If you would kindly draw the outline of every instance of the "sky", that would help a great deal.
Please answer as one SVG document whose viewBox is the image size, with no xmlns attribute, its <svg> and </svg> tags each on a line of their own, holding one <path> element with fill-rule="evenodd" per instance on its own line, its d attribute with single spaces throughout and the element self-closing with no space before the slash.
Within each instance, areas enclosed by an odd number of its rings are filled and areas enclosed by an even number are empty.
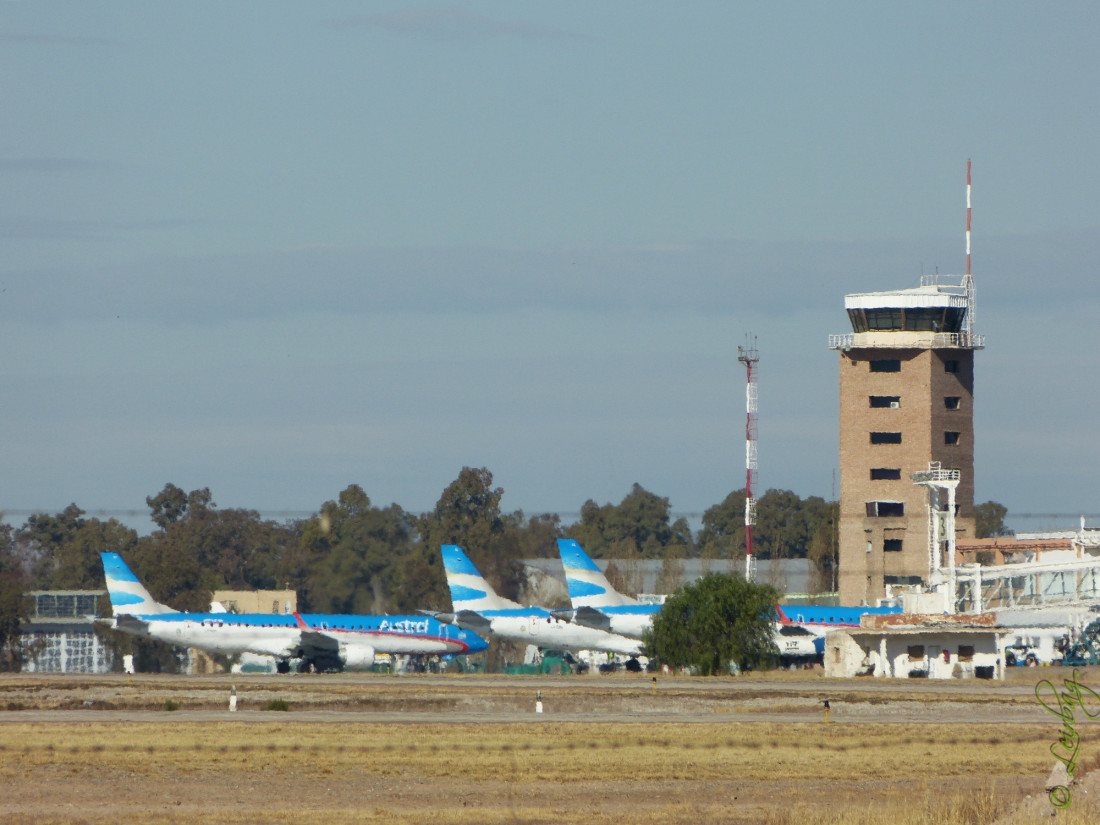
<svg viewBox="0 0 1100 825">
<path fill-rule="evenodd" d="M 826 337 L 848 331 L 844 294 L 917 286 L 922 275 L 965 272 L 965 162 L 973 160 L 972 268 L 978 290 L 976 327 L 988 344 L 975 358 L 976 500 L 1003 502 L 1019 530 L 1076 525 L 1076 513 L 1100 514 L 1100 294 L 1095 263 L 1100 259 L 1100 33 L 1093 4 L 976 3 L 500 2 L 221 2 L 92 4 L 0 1 L 0 508 L 18 525 L 29 511 L 58 512 L 69 504 L 123 518 L 148 533 L 145 499 L 165 487 L 209 488 L 218 507 L 307 514 L 355 483 L 378 505 L 429 511 L 464 466 L 489 468 L 508 512 L 576 514 L 586 500 L 618 503 L 636 482 L 693 518 L 744 484 L 745 373 L 736 351 L 754 336 L 759 350 L 759 486 L 833 498 L 838 487 L 837 357 Z"/>
</svg>

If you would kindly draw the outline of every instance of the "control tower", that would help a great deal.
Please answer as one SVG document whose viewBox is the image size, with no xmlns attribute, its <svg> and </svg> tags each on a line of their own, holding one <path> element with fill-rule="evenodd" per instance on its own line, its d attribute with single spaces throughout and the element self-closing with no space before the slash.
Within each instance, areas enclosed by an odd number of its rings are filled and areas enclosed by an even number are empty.
<svg viewBox="0 0 1100 825">
<path fill-rule="evenodd" d="M 974 354 L 985 342 L 973 332 L 975 286 L 970 275 L 922 278 L 919 288 L 846 295 L 845 304 L 853 332 L 829 337 L 829 348 L 839 351 L 839 463 L 841 477 L 839 535 L 839 594 L 842 605 L 872 604 L 886 595 L 887 585 L 927 585 L 929 574 L 929 521 L 925 490 L 911 482 L 911 474 L 926 470 L 932 462 L 958 472 L 956 538 L 974 537 L 974 448 L 973 403 Z"/>
</svg>

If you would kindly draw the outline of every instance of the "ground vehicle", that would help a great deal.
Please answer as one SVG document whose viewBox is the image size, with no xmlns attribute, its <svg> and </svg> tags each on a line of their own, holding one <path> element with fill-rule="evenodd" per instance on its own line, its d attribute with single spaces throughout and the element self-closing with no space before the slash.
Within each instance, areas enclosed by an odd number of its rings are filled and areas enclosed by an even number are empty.
<svg viewBox="0 0 1100 825">
<path fill-rule="evenodd" d="M 1005 661 L 1007 665 L 1021 665 L 1028 666 L 1061 664 L 1068 644 L 1063 631 L 1035 629 L 1022 632 L 1005 640 Z"/>
<path fill-rule="evenodd" d="M 1100 618 L 1087 625 L 1075 642 L 1067 646 L 1063 664 L 1071 666 L 1078 666 L 1096 664 L 1100 664 Z"/>
</svg>

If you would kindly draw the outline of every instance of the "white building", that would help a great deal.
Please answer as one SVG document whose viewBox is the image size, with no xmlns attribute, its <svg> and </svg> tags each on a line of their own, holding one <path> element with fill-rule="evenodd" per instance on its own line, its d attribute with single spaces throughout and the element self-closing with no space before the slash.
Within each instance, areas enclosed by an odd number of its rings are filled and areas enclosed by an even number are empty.
<svg viewBox="0 0 1100 825">
<path fill-rule="evenodd" d="M 867 617 L 873 621 L 887 619 L 876 626 L 864 626 L 859 629 L 831 631 L 826 635 L 824 661 L 825 675 L 842 678 L 863 675 L 891 678 L 921 677 L 938 679 L 961 678 L 1003 679 L 1005 674 L 1005 642 L 1012 631 L 989 623 L 965 623 L 954 619 L 979 619 L 973 616 L 961 617 L 944 616 L 932 617 L 895 614 L 885 617 Z"/>
</svg>

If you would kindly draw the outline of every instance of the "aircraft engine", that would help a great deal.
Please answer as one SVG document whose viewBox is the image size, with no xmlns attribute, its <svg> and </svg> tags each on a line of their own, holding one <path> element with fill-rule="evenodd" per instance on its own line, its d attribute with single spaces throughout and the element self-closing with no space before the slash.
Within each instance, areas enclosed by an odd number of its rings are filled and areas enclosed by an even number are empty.
<svg viewBox="0 0 1100 825">
<path fill-rule="evenodd" d="M 374 648 L 368 645 L 352 645 L 340 644 L 339 656 L 345 668 L 361 668 L 366 669 L 373 665 L 375 658 L 375 652 Z"/>
</svg>

